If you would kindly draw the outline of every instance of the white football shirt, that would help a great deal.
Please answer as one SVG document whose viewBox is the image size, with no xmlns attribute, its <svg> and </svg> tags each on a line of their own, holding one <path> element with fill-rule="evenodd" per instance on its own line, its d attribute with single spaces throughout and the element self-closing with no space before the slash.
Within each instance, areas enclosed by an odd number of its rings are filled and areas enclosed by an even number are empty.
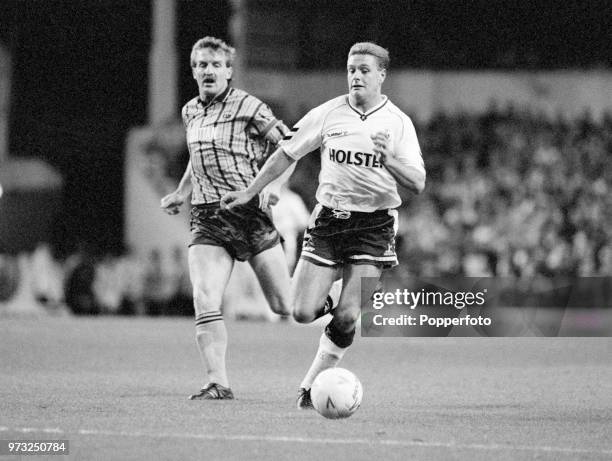
<svg viewBox="0 0 612 461">
<path fill-rule="evenodd" d="M 383 130 L 389 137 L 391 150 L 400 162 L 425 173 L 424 164 L 414 127 L 409 117 L 400 110 L 385 96 L 381 103 L 365 114 L 350 105 L 348 95 L 343 95 L 327 102 L 313 109 L 296 124 L 279 144 L 290 158 L 297 160 L 319 147 L 321 151 L 321 168 L 316 196 L 319 203 L 330 208 L 351 211 L 371 212 L 381 209 L 398 207 L 401 203 L 396 180 L 380 162 L 378 156 L 374 152 L 374 145 L 370 135 Z"/>
</svg>

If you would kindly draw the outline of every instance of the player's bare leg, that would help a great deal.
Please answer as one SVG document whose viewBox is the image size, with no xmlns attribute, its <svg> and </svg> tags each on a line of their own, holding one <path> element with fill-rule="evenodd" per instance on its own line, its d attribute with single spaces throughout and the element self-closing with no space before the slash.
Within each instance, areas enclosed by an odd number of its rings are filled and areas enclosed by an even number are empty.
<svg viewBox="0 0 612 461">
<path fill-rule="evenodd" d="M 328 295 L 333 286 L 341 286 L 342 281 L 336 281 L 338 277 L 338 271 L 336 267 L 328 267 L 316 265 L 304 259 L 300 259 L 293 276 L 292 290 L 293 317 L 300 323 L 309 323 L 313 321 L 329 311 L 332 306 L 328 305 L 327 300 Z"/>
<path fill-rule="evenodd" d="M 207 385 L 203 387 L 199 394 L 192 395 L 190 399 L 228 399 L 233 398 L 227 376 L 225 359 L 227 346 L 227 332 L 221 312 L 221 303 L 224 290 L 228 283 L 234 263 L 232 258 L 223 247 L 208 245 L 194 245 L 189 248 L 189 269 L 193 288 L 196 323 L 196 339 L 208 381 Z"/>
<path fill-rule="evenodd" d="M 318 350 L 310 367 L 300 385 L 300 390 L 298 396 L 298 408 L 308 408 L 312 406 L 310 399 L 309 391 L 316 376 L 325 369 L 335 367 L 343 357 L 348 347 L 352 344 L 355 332 L 355 327 L 360 314 L 361 304 L 361 277 L 370 277 L 379 278 L 382 272 L 381 268 L 371 265 L 350 265 L 345 266 L 343 274 L 343 286 L 338 305 L 333 312 L 333 317 L 320 338 Z M 297 282 L 309 285 L 308 281 L 304 279 Z"/>
<path fill-rule="evenodd" d="M 361 279 L 364 277 L 379 278 L 382 270 L 374 265 L 355 265 L 347 264 L 344 269 L 343 286 L 338 305 L 333 312 L 332 319 L 321 336 L 319 348 L 311 367 L 302 381 L 302 387 L 309 388 L 317 375 L 325 369 L 336 366 L 348 348 L 352 343 L 355 332 L 355 327 L 360 314 L 361 304 Z"/>
<path fill-rule="evenodd" d="M 308 261 L 301 259 L 298 263 L 293 277 L 292 288 L 293 315 L 296 321 L 303 323 L 309 323 L 317 318 L 317 312 L 325 301 L 329 291 L 336 278 L 337 269 L 334 267 L 324 267 L 318 266 Z M 310 389 L 312 382 L 308 383 L 305 379 L 300 385 L 298 392 L 297 407 L 301 409 L 307 409 L 312 408 L 312 404 L 310 396 Z"/>
<path fill-rule="evenodd" d="M 289 289 L 290 285 L 290 278 L 284 253 L 280 244 L 279 244 L 254 256 L 249 262 L 255 273 L 270 307 L 274 313 L 285 316 L 291 314 Z"/>
</svg>

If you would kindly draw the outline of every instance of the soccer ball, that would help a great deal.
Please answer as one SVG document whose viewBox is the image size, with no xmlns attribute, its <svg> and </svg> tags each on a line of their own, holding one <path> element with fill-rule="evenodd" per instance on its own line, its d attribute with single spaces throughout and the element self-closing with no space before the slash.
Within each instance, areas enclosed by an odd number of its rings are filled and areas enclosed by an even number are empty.
<svg viewBox="0 0 612 461">
<path fill-rule="evenodd" d="M 353 373 L 346 369 L 342 368 L 331 368 L 323 371 L 317 376 L 312 385 L 311 390 L 311 400 L 316 411 L 323 416 L 330 419 L 335 419 L 346 418 L 352 415 L 359 407 L 361 403 L 363 394 L 362 386 L 359 380 Z"/>
</svg>

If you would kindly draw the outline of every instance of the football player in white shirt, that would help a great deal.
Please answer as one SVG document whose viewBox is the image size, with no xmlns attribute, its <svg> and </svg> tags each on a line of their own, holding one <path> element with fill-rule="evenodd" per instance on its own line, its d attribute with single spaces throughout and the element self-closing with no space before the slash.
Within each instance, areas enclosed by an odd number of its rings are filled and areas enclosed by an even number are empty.
<svg viewBox="0 0 612 461">
<path fill-rule="evenodd" d="M 323 315 L 320 308 L 340 270 L 343 283 L 338 306 L 331 312 L 333 316 L 320 339 L 318 353 L 299 387 L 297 408 L 311 408 L 310 389 L 315 377 L 324 369 L 336 366 L 353 340 L 361 305 L 361 281 L 364 277 L 379 279 L 383 270 L 396 264 L 395 237 L 397 226 L 397 207 L 402 203 L 397 188 L 398 183 L 417 194 L 423 190 L 425 183 L 425 169 L 414 127 L 409 117 L 399 110 L 381 91 L 389 63 L 388 51 L 372 42 L 354 44 L 349 51 L 347 66 L 348 94 L 333 99 L 312 110 L 297 123 L 246 190 L 227 194 L 221 201 L 221 206 L 229 208 L 246 203 L 254 197 L 269 183 L 279 176 L 295 161 L 317 148 L 321 150 L 321 168 L 316 196 L 318 203 L 305 236 L 302 254 L 294 275 L 292 287 L 293 316 L 299 322 L 308 323 Z"/>
</svg>

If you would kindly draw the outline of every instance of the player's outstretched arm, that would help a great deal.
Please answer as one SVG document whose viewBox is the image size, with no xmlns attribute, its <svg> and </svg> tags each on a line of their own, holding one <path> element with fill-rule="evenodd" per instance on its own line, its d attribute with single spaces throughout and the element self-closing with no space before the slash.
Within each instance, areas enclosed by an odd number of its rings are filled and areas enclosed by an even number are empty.
<svg viewBox="0 0 612 461">
<path fill-rule="evenodd" d="M 190 160 L 178 186 L 175 191 L 163 197 L 160 202 L 160 207 L 168 214 L 173 215 L 179 213 L 182 205 L 191 191 L 192 186 L 191 179 L 191 160 Z"/>
<path fill-rule="evenodd" d="M 425 176 L 424 172 L 417 168 L 405 164 L 399 161 L 389 147 L 388 136 L 381 131 L 371 136 L 374 143 L 374 152 L 380 155 L 380 160 L 386 168 L 399 184 L 416 194 L 420 194 L 424 190 L 425 184 Z"/>
<path fill-rule="evenodd" d="M 272 181 L 266 186 L 265 186 L 260 193 L 260 208 L 264 210 L 270 206 L 276 205 L 280 199 L 282 186 L 287 182 L 294 171 L 297 163 L 294 161 L 278 178 Z"/>
<path fill-rule="evenodd" d="M 242 191 L 231 192 L 225 195 L 221 200 L 221 208 L 226 209 L 230 209 L 234 207 L 248 203 L 253 197 L 262 191 L 264 187 L 282 175 L 295 161 L 285 153 L 282 148 L 278 148 L 265 164 L 251 184 L 248 188 Z"/>
</svg>

